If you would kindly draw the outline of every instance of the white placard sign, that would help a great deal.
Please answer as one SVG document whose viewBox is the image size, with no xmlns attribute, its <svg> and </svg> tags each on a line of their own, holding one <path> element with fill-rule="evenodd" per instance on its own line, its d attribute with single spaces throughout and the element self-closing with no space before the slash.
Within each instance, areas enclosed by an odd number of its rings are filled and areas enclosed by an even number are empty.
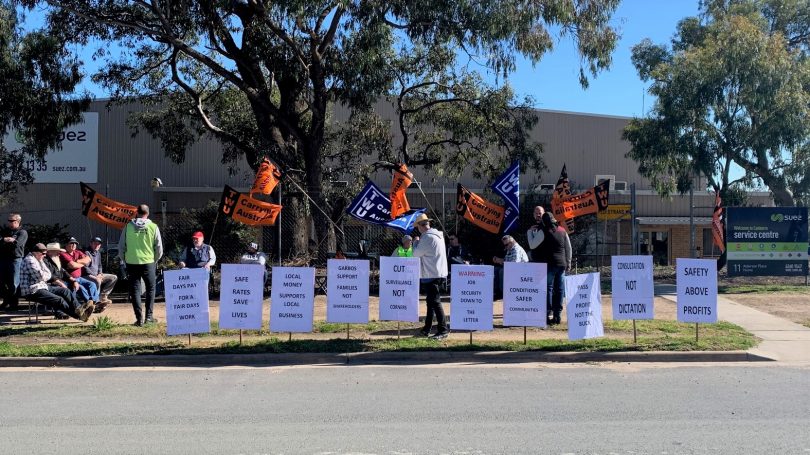
<svg viewBox="0 0 810 455">
<path fill-rule="evenodd" d="M 219 329 L 237 329 L 260 330 L 262 326 L 263 286 L 264 282 L 264 267 L 257 264 L 223 264 L 221 268 L 221 284 L 219 322 Z"/>
<path fill-rule="evenodd" d="M 84 112 L 80 122 L 70 126 L 61 131 L 59 136 L 61 148 L 50 149 L 43 160 L 31 160 L 23 163 L 32 173 L 35 183 L 98 183 L 99 116 L 98 112 Z M 8 150 L 18 150 L 22 145 L 20 136 L 13 130 L 4 137 L 0 137 Z"/>
<path fill-rule="evenodd" d="M 380 257 L 379 320 L 414 322 L 418 322 L 420 263 L 420 259 L 412 257 Z"/>
<path fill-rule="evenodd" d="M 503 318 L 503 326 L 546 327 L 547 323 L 546 313 L 547 289 L 547 263 L 527 263 L 505 262 L 504 267 Z"/>
<path fill-rule="evenodd" d="M 327 322 L 342 323 L 367 323 L 369 319 L 369 260 L 355 260 L 329 259 L 327 263 Z"/>
<path fill-rule="evenodd" d="M 209 271 L 199 268 L 195 269 L 167 270 L 163 274 L 166 293 L 166 313 L 167 335 L 174 335 L 200 333 L 210 333 L 208 290 Z"/>
<path fill-rule="evenodd" d="M 565 276 L 565 294 L 568 300 L 567 305 L 568 330 L 569 340 L 575 340 L 599 337 L 604 335 L 602 316 L 600 273 L 589 273 Z"/>
<path fill-rule="evenodd" d="M 270 315 L 270 330 L 274 332 L 288 332 L 305 333 L 312 332 L 313 322 L 315 269 L 307 267 L 272 267 L 272 281 Z"/>
<path fill-rule="evenodd" d="M 493 331 L 493 298 L 494 270 L 492 266 L 484 265 L 461 265 L 453 264 L 451 268 L 451 322 L 452 329 L 464 330 Z"/>
<path fill-rule="evenodd" d="M 654 298 L 653 261 L 651 255 L 640 255 L 636 256 L 612 256 L 612 316 L 614 320 L 654 319 Z"/>
<path fill-rule="evenodd" d="M 717 322 L 717 262 L 713 259 L 691 259 L 677 258 L 676 263 L 677 295 L 677 318 L 678 322 L 712 323 Z"/>
</svg>

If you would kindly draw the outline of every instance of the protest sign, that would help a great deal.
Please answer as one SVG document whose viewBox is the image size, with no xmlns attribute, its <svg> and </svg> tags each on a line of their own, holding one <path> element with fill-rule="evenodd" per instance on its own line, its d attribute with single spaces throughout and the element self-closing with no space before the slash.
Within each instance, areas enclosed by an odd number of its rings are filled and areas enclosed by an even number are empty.
<svg viewBox="0 0 810 455">
<path fill-rule="evenodd" d="M 380 257 L 379 320 L 384 320 L 410 322 L 418 322 L 420 263 L 420 259 L 411 257 Z"/>
<path fill-rule="evenodd" d="M 452 328 L 460 330 L 476 330 L 489 331 L 493 330 L 493 267 L 486 265 L 458 265 L 454 264 L 451 268 L 451 314 Z"/>
<path fill-rule="evenodd" d="M 677 318 L 678 322 L 711 323 L 717 322 L 717 261 L 713 259 L 691 259 L 677 258 L 676 263 L 677 295 Z"/>
<path fill-rule="evenodd" d="M 369 314 L 369 260 L 351 260 L 329 259 L 327 263 L 327 322 L 342 323 L 367 323 Z"/>
<path fill-rule="evenodd" d="M 288 332 L 305 333 L 312 332 L 313 321 L 315 269 L 307 267 L 272 267 L 272 280 L 270 318 L 270 330 L 274 332 Z"/>
<path fill-rule="evenodd" d="M 503 319 L 503 326 L 546 327 L 547 323 L 546 313 L 547 289 L 547 263 L 528 263 L 506 262 L 504 266 Z"/>
<path fill-rule="evenodd" d="M 219 321 L 219 329 L 237 329 L 260 330 L 262 326 L 262 317 L 264 274 L 264 267 L 257 264 L 223 264 L 221 268 L 221 283 Z"/>
<path fill-rule="evenodd" d="M 568 329 L 569 340 L 574 340 L 600 337 L 604 335 L 602 318 L 600 273 L 590 273 L 588 274 L 570 275 L 565 278 L 565 294 L 568 300 L 567 307 Z"/>
<path fill-rule="evenodd" d="M 208 290 L 209 271 L 203 268 L 195 269 L 167 270 L 163 274 L 165 286 L 167 335 L 174 335 L 200 333 L 210 333 Z"/>
<path fill-rule="evenodd" d="M 654 315 L 653 258 L 649 255 L 641 255 L 637 256 L 612 256 L 612 316 L 614 320 L 653 319 Z"/>
</svg>

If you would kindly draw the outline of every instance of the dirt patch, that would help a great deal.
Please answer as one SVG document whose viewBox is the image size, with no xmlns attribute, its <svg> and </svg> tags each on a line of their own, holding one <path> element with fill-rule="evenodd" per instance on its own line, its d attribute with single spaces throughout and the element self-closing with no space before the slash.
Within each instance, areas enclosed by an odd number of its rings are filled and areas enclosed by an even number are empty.
<svg viewBox="0 0 810 455">
<path fill-rule="evenodd" d="M 784 318 L 796 323 L 810 327 L 810 295 L 806 294 L 774 293 L 769 293 L 765 294 L 726 294 L 723 296 L 734 302 L 754 308 L 772 315 Z"/>
</svg>

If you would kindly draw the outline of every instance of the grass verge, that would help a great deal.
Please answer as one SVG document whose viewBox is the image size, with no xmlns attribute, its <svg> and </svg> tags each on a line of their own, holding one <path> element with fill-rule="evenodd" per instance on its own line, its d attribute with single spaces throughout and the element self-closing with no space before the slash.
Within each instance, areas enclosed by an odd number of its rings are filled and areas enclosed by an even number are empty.
<svg viewBox="0 0 810 455">
<path fill-rule="evenodd" d="M 728 285 L 722 285 L 718 286 L 718 292 L 721 294 L 758 294 L 781 293 L 804 294 L 810 294 L 810 286 L 775 284 L 752 284 L 748 285 L 744 284 L 732 284 Z"/>
</svg>

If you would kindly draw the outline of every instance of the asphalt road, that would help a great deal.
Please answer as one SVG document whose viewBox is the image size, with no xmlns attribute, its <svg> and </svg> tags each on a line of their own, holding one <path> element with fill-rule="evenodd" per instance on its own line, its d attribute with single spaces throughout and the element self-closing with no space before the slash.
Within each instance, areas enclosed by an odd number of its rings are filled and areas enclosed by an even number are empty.
<svg viewBox="0 0 810 455">
<path fill-rule="evenodd" d="M 0 449 L 1 453 L 106 454 L 118 453 L 315 454 L 499 453 L 590 454 L 726 454 L 749 453 L 810 454 L 810 366 L 738 365 L 646 365 L 370 366 L 195 369 L 98 369 L 0 370 Z"/>
</svg>

